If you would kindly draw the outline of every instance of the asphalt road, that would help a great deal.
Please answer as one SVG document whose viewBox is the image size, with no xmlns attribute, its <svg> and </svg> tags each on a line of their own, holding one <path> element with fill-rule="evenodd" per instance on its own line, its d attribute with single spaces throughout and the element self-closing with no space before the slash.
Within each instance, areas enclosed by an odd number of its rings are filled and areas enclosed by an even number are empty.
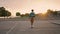
<svg viewBox="0 0 60 34">
<path fill-rule="evenodd" d="M 30 28 L 31 24 L 30 26 L 30 21 L 1 21 L 0 24 L 0 34 L 60 34 L 60 25 L 52 23 L 51 22 L 53 21 L 49 20 L 51 21 L 44 20 L 46 21 L 43 20 L 39 20 L 41 21 L 35 21 L 32 29 Z M 55 21 L 54 20 L 54 22 L 55 22 Z"/>
</svg>

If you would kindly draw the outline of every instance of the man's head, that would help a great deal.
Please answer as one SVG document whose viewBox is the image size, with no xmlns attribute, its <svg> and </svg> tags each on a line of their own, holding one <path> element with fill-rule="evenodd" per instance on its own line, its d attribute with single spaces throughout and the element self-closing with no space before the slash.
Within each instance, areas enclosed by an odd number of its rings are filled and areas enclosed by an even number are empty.
<svg viewBox="0 0 60 34">
<path fill-rule="evenodd" d="M 32 9 L 31 11 L 33 12 L 35 10 Z"/>
</svg>

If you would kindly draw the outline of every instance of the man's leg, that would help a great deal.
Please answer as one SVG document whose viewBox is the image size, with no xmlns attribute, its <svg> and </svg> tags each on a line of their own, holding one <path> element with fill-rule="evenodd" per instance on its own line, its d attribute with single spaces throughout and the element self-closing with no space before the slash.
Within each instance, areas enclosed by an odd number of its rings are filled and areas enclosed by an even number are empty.
<svg viewBox="0 0 60 34">
<path fill-rule="evenodd" d="M 33 24 L 34 20 L 32 17 L 31 22 L 31 28 L 33 28 Z"/>
</svg>

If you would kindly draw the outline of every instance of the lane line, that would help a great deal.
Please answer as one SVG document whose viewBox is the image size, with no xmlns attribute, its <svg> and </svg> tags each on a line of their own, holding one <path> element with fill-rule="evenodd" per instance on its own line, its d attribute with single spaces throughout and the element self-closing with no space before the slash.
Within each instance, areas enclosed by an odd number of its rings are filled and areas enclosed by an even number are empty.
<svg viewBox="0 0 60 34">
<path fill-rule="evenodd" d="M 6 34 L 10 34 L 8 33 L 10 32 L 15 28 L 18 23 L 14 23 L 16 24 L 7 32 L 6 33 Z"/>
</svg>

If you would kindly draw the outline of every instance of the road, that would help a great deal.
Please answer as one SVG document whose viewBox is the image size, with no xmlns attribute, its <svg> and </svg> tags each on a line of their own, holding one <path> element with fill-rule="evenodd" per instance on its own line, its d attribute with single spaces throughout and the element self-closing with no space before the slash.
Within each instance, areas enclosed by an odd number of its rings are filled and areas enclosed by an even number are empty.
<svg viewBox="0 0 60 34">
<path fill-rule="evenodd" d="M 43 20 L 39 20 L 41 21 L 35 21 L 32 29 L 30 27 L 30 21 L 4 21 L 0 22 L 0 34 L 60 34 L 60 25 L 52 23 L 51 22 L 53 21 L 49 20 L 51 21 Z M 55 21 L 54 20 L 54 22 L 55 22 Z"/>
</svg>

